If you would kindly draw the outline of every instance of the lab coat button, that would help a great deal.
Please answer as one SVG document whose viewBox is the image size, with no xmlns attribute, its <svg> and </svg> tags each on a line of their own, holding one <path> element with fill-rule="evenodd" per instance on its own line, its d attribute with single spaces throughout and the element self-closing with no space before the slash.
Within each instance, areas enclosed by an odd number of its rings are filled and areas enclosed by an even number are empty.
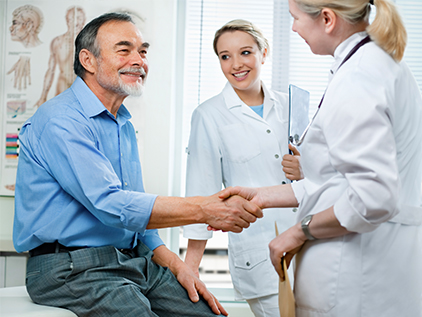
<svg viewBox="0 0 422 317">
<path fill-rule="evenodd" d="M 297 208 L 293 208 L 292 210 L 293 212 L 297 212 Z"/>
<path fill-rule="evenodd" d="M 279 157 L 279 155 L 277 154 L 275 154 L 275 158 L 278 159 Z"/>
<path fill-rule="evenodd" d="M 270 131 L 272 130 L 268 129 L 266 131 L 268 134 L 272 132 Z"/>
<path fill-rule="evenodd" d="M 282 184 L 286 184 L 286 181 L 282 181 Z"/>
<path fill-rule="evenodd" d="M 251 265 L 249 261 L 245 263 L 247 264 L 245 265 L 250 266 Z"/>
</svg>

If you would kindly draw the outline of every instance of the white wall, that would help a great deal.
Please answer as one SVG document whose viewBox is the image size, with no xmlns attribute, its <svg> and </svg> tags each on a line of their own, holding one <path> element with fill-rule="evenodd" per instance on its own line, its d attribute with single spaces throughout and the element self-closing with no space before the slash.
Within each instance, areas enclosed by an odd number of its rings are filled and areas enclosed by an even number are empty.
<svg viewBox="0 0 422 317">
<path fill-rule="evenodd" d="M 171 187 L 171 176 L 173 172 L 170 168 L 173 156 L 170 140 L 174 134 L 171 130 L 174 126 L 172 119 L 172 108 L 174 108 L 175 84 L 174 76 L 176 65 L 175 53 L 176 49 L 176 39 L 177 1 L 171 0 L 138 0 L 139 7 L 145 20 L 143 34 L 145 38 L 151 45 L 148 55 L 150 73 L 148 77 L 144 95 L 141 100 L 137 99 L 128 99 L 128 106 L 132 113 L 134 124 L 138 131 L 138 136 L 145 187 L 148 192 L 164 195 L 168 195 Z M 13 197 L 0 196 L 0 240 L 11 238 L 14 201 Z M 6 8 L 6 0 L 0 0 L 0 43 L 4 44 L 4 37 L 8 35 L 9 25 L 4 26 L 3 19 Z M 3 61 L 0 66 L 0 74 L 4 73 L 5 69 Z M 0 51 L 0 59 L 2 61 L 4 52 Z M 55 0 L 48 0 L 54 5 Z"/>
</svg>

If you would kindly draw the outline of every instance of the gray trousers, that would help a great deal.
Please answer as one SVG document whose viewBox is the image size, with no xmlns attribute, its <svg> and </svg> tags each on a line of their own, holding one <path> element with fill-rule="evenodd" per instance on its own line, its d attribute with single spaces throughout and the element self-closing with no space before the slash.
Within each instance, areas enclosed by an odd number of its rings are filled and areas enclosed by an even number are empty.
<svg viewBox="0 0 422 317">
<path fill-rule="evenodd" d="M 28 292 L 32 300 L 36 303 L 44 305 L 67 308 L 79 316 L 166 316 L 170 317 L 181 316 L 216 316 L 202 298 L 196 303 L 191 302 L 186 291 L 179 283 L 171 271 L 156 264 L 151 259 L 153 252 L 140 241 L 134 253 L 125 255 L 111 246 L 82 249 L 70 252 L 41 255 L 29 258 L 28 262 L 26 283 Z"/>
</svg>

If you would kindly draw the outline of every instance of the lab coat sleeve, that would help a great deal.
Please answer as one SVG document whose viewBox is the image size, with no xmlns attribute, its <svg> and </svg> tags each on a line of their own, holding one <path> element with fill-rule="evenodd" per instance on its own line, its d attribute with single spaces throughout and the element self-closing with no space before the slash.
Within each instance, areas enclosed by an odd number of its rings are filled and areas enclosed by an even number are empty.
<svg viewBox="0 0 422 317">
<path fill-rule="evenodd" d="M 348 183 L 348 187 L 334 204 L 334 212 L 341 225 L 350 231 L 360 233 L 369 232 L 375 229 L 382 223 L 392 218 L 398 213 L 397 204 L 400 185 L 396 156 L 395 140 L 392 127 L 393 118 L 390 107 L 393 101 L 393 89 L 389 89 L 382 79 L 372 78 L 370 72 L 356 71 L 345 76 L 340 76 L 334 80 L 327 91 L 326 100 L 322 106 L 329 105 L 325 110 L 324 133 L 333 167 L 342 174 Z"/>
<path fill-rule="evenodd" d="M 221 155 L 219 137 L 216 124 L 216 120 L 205 112 L 200 106 L 194 112 L 192 116 L 191 127 L 191 131 L 187 153 L 188 151 L 186 182 L 186 196 L 206 196 L 214 194 L 221 190 L 223 181 Z M 184 226 L 184 237 L 189 239 L 204 240 L 208 239 L 212 237 L 212 231 L 207 231 L 207 224 L 193 224 L 195 225 Z"/>
<path fill-rule="evenodd" d="M 294 193 L 296 200 L 300 203 L 304 196 L 305 192 L 304 183 L 303 185 L 303 180 L 298 180 L 300 181 L 295 181 L 291 183 L 291 187 Z"/>
</svg>

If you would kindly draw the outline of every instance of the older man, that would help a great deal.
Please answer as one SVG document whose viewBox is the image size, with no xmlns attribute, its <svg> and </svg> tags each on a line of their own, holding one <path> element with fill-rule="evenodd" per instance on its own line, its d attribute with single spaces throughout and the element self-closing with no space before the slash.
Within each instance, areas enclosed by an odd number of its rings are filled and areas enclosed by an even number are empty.
<svg viewBox="0 0 422 317">
<path fill-rule="evenodd" d="M 155 229 L 194 223 L 207 223 L 215 228 L 239 232 L 263 214 L 258 207 L 237 196 L 223 201 L 218 196 L 185 198 L 165 197 L 144 193 L 141 171 L 134 130 L 129 121 L 130 115 L 122 103 L 126 96 L 141 94 L 148 70 L 146 57 L 148 46 L 128 15 L 109 13 L 94 19 L 80 32 L 76 40 L 74 71 L 78 77 L 70 88 L 41 106 L 33 117 L 25 123 L 20 134 L 21 147 L 16 187 L 16 200 L 14 231 L 14 244 L 18 251 L 30 251 L 27 270 L 27 289 L 32 299 L 37 303 L 68 308 L 80 316 L 207 316 L 226 312 L 184 263 L 164 246 Z"/>
</svg>

